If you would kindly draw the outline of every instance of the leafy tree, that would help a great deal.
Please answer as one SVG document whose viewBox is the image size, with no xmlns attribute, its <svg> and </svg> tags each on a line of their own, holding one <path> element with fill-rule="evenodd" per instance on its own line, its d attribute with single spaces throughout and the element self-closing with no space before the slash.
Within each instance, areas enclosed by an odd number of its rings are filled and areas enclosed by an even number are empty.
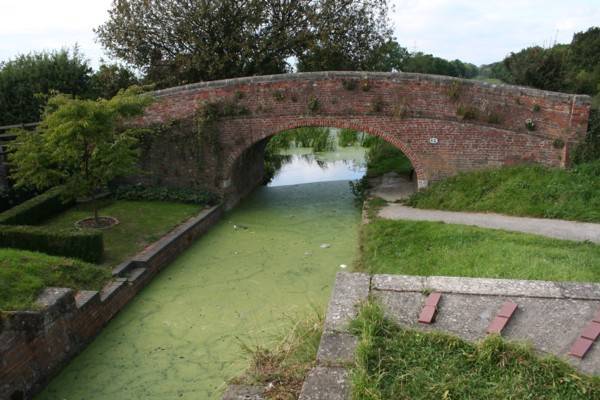
<svg viewBox="0 0 600 400">
<path fill-rule="evenodd" d="M 311 0 L 228 0 L 218 1 L 196 0 L 114 0 L 109 13 L 109 20 L 97 29 L 98 38 L 111 54 L 143 70 L 149 79 L 162 86 L 205 80 L 261 74 L 280 73 L 289 70 L 288 59 L 302 46 L 308 36 L 308 16 Z"/>
<path fill-rule="evenodd" d="M 121 89 L 125 89 L 131 86 L 137 85 L 140 83 L 134 72 L 124 66 L 117 64 L 102 64 L 99 68 L 91 77 L 90 86 L 90 98 L 102 98 L 109 99 L 115 96 Z"/>
<path fill-rule="evenodd" d="M 55 91 L 75 95 L 85 95 L 89 89 L 89 85 L 91 69 L 87 61 L 79 51 L 76 46 L 73 50 L 63 50 L 51 52 L 32 53 L 25 55 L 21 55 L 5 63 L 0 63 L 0 125 L 34 122 L 38 122 L 48 96 Z"/>
<path fill-rule="evenodd" d="M 336 70 L 372 70 L 391 66 L 385 64 L 385 58 L 401 50 L 393 45 L 390 27 L 387 16 L 388 9 L 387 0 L 323 0 L 313 2 L 310 17 L 311 36 L 305 48 L 298 54 L 298 67 L 299 71 Z"/>
<path fill-rule="evenodd" d="M 111 181 L 117 177 L 132 173 L 135 169 L 138 156 L 136 145 L 141 130 L 124 126 L 124 121 L 129 118 L 140 115 L 151 100 L 134 87 L 126 91 L 122 91 L 110 100 L 80 100 L 61 94 L 50 98 L 41 124 L 35 132 L 20 131 L 15 141 L 10 144 L 9 162 L 16 187 L 31 187 L 41 190 L 58 185 L 64 185 L 64 195 L 69 198 L 94 198 Z M 94 201 L 94 216 L 97 224 L 99 223 L 97 207 Z"/>
<path fill-rule="evenodd" d="M 512 83 L 531 86 L 541 89 L 559 91 L 565 89 L 566 85 L 568 53 L 568 46 L 562 45 L 558 45 L 548 50 L 538 46 L 527 48 L 517 53 L 512 53 L 503 61 L 506 68 L 510 73 Z"/>
</svg>

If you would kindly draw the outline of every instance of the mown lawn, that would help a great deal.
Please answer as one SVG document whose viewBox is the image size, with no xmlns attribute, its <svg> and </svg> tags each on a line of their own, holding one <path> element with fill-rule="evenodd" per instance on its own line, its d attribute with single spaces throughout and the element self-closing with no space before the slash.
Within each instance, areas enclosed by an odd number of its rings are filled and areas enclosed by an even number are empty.
<svg viewBox="0 0 600 400">
<path fill-rule="evenodd" d="M 570 170 L 546 168 L 541 166 L 518 166 L 460 174 L 456 176 L 434 184 L 428 189 L 415 194 L 408 203 L 416 208 L 467 211 L 492 212 L 512 215 L 551 218 L 593 222 L 600 222 L 600 160 L 580 165 Z"/>
<path fill-rule="evenodd" d="M 102 231 L 104 236 L 105 254 L 103 265 L 108 266 L 116 265 L 125 259 L 135 254 L 165 234 L 178 225 L 199 212 L 200 207 L 196 205 L 171 202 L 147 201 L 112 201 L 108 200 L 101 203 L 100 215 L 115 217 L 121 222 L 117 225 Z M 77 221 L 93 215 L 89 204 L 81 204 L 47 221 L 42 225 L 59 228 L 72 228 Z"/>
<path fill-rule="evenodd" d="M 564 362 L 554 357 L 539 358 L 530 348 L 520 345 L 507 343 L 497 336 L 491 336 L 482 342 L 473 344 L 449 335 L 438 333 L 426 333 L 401 328 L 385 318 L 381 307 L 373 301 L 364 305 L 358 317 L 352 324 L 352 330 L 359 338 L 355 365 L 352 372 L 353 400 L 414 399 L 557 399 L 600 399 L 600 378 L 580 374 Z"/>
<path fill-rule="evenodd" d="M 589 243 L 581 243 L 549 239 L 532 235 L 433 222 L 394 221 L 374 218 L 370 224 L 364 226 L 361 235 L 361 255 L 356 268 L 371 273 L 418 275 L 482 277 L 539 280 L 600 282 L 600 246 Z"/>
<path fill-rule="evenodd" d="M 108 269 L 86 263 L 78 260 L 61 257 L 50 256 L 45 254 L 14 249 L 0 248 L 0 310 L 4 311 L 17 310 L 30 310 L 36 307 L 35 302 L 38 296 L 45 287 L 66 287 L 76 289 L 98 290 L 110 279 L 111 275 Z"/>
</svg>

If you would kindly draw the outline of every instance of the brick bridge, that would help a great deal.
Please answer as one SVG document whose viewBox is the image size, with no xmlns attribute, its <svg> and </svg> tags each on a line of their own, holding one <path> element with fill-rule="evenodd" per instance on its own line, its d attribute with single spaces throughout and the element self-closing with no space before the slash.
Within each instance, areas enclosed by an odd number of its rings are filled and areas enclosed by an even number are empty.
<svg viewBox="0 0 600 400">
<path fill-rule="evenodd" d="M 383 138 L 403 151 L 413 164 L 419 187 L 462 171 L 527 162 L 563 167 L 569 164 L 569 151 L 586 135 L 591 100 L 587 96 L 573 95 L 438 76 L 404 73 L 321 72 L 244 78 L 201 83 L 155 91 L 156 101 L 147 111 L 141 123 L 154 127 L 155 133 L 144 142 L 142 164 L 145 173 L 136 179 L 145 183 L 178 186 L 202 185 L 222 193 L 232 205 L 262 180 L 264 148 L 270 137 L 287 129 L 306 126 L 350 128 Z"/>
</svg>

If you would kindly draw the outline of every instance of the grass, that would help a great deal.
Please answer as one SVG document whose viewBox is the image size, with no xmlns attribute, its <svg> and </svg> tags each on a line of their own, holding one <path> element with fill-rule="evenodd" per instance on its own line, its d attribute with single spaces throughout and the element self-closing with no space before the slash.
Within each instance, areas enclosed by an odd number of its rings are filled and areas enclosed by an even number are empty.
<svg viewBox="0 0 600 400">
<path fill-rule="evenodd" d="M 438 333 L 425 333 L 404 329 L 385 318 L 381 306 L 374 302 L 368 302 L 362 308 L 358 317 L 352 324 L 352 330 L 359 338 L 355 366 L 352 371 L 353 400 L 414 399 L 572 399 L 600 399 L 600 378 L 587 376 L 577 372 L 566 363 L 554 357 L 539 358 L 529 347 L 505 342 L 499 336 L 492 336 L 481 342 L 473 344 L 449 335 Z"/>
<path fill-rule="evenodd" d="M 111 276 L 110 272 L 106 269 L 77 260 L 67 258 L 51 256 L 40 253 L 4 248 L 0 250 L 0 310 L 4 311 L 19 310 L 29 310 L 37 308 L 35 303 L 38 296 L 45 287 L 66 287 L 76 289 L 98 290 Z"/>
<path fill-rule="evenodd" d="M 541 166 L 518 166 L 460 174 L 456 176 L 434 184 L 426 190 L 415 194 L 408 202 L 411 206 L 421 208 L 463 211 L 493 212 L 512 215 L 563 219 L 579 221 L 600 222 L 600 160 L 580 165 L 570 170 L 545 168 Z"/>
<path fill-rule="evenodd" d="M 268 388 L 267 397 L 274 400 L 290 400 L 298 398 L 304 380 L 310 370 L 314 366 L 323 328 L 323 317 L 321 313 L 315 312 L 309 316 L 296 322 L 287 334 L 283 336 L 277 346 L 273 349 L 268 349 L 264 347 L 252 348 L 246 347 L 245 349 L 250 359 L 250 367 L 243 376 L 235 379 L 233 383 L 249 385 L 259 385 Z"/>
<path fill-rule="evenodd" d="M 101 216 L 111 216 L 116 218 L 121 222 L 117 225 L 102 231 L 104 236 L 105 254 L 103 265 L 108 266 L 113 266 L 118 264 L 128 257 L 132 256 L 167 233 L 176 226 L 199 212 L 199 206 L 195 205 L 171 202 L 143 201 L 113 201 L 107 200 L 102 203 L 99 211 Z M 90 204 L 81 204 L 45 222 L 45 226 L 60 228 L 72 228 L 76 221 L 92 216 Z"/>
<path fill-rule="evenodd" d="M 550 239 L 539 236 L 473 227 L 432 222 L 398 221 L 386 220 L 370 216 L 371 223 L 362 227 L 361 238 L 361 254 L 356 269 L 374 273 L 438 276 L 456 276 L 565 281 L 600 282 L 600 246 L 589 243 L 582 243 Z"/>
</svg>

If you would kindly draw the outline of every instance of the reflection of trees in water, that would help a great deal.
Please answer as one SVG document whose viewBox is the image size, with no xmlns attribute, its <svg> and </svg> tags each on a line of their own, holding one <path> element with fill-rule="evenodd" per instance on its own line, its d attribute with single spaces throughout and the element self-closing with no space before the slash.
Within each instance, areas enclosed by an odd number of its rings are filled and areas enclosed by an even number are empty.
<svg viewBox="0 0 600 400">
<path fill-rule="evenodd" d="M 264 186 L 270 183 L 278 171 L 285 165 L 292 162 L 293 156 L 289 155 L 274 153 L 268 149 L 265 152 L 265 176 L 263 182 Z"/>
</svg>

